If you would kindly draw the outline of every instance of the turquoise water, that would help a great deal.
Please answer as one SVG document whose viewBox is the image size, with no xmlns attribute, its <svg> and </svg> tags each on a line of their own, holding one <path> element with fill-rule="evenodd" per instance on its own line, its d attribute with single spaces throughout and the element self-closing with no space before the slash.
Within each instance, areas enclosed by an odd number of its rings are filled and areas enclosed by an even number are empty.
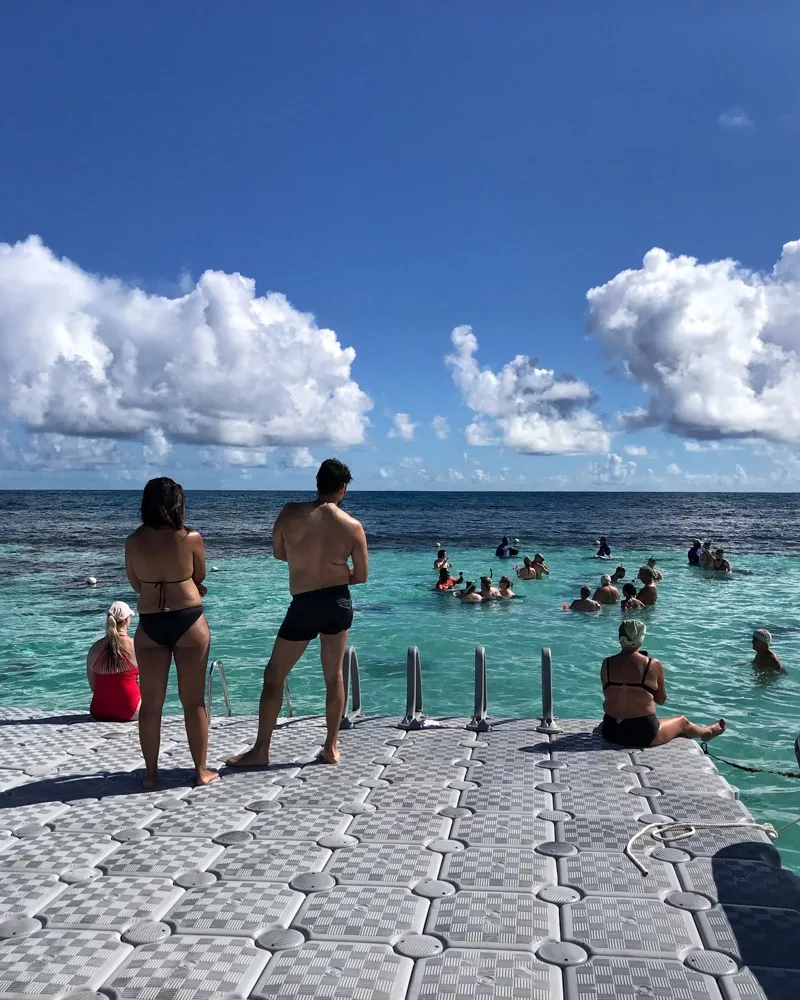
<svg viewBox="0 0 800 1000">
<path fill-rule="evenodd" d="M 433 549 L 373 552 L 370 584 L 354 589 L 356 612 L 351 638 L 359 653 L 365 711 L 402 717 L 405 701 L 405 652 L 411 643 L 420 646 L 426 711 L 432 715 L 469 715 L 472 709 L 474 648 L 480 642 L 487 650 L 490 714 L 534 716 L 540 712 L 540 649 L 547 644 L 553 651 L 556 713 L 565 717 L 599 718 L 602 701 L 598 675 L 602 658 L 615 651 L 620 609 L 610 608 L 590 617 L 562 611 L 562 603 L 571 601 L 583 581 L 595 585 L 605 564 L 587 558 L 587 549 L 561 546 L 546 549 L 551 578 L 517 583 L 522 600 L 465 607 L 452 597 L 433 593 Z M 663 555 L 658 563 L 665 574 L 657 606 L 639 614 L 648 624 L 647 650 L 665 663 L 669 701 L 660 714 L 684 714 L 701 723 L 725 716 L 730 731 L 711 748 L 724 756 L 765 767 L 796 770 L 792 747 L 800 716 L 800 617 L 789 602 L 800 589 L 800 565 L 795 558 L 772 555 L 737 556 L 734 577 L 721 578 L 688 569 L 683 551 Z M 80 583 L 105 557 L 86 547 L 72 555 L 72 579 L 44 567 L 3 579 L 0 585 L 0 704 L 34 705 L 49 709 L 86 710 L 89 696 L 84 670 L 86 648 L 101 634 L 104 608 L 115 598 L 134 600 L 118 566 L 91 590 Z M 213 655 L 224 661 L 235 713 L 255 712 L 264 665 L 287 604 L 287 569 L 272 558 L 229 555 L 216 560 L 212 551 L 209 558 L 221 571 L 210 575 L 207 611 L 213 635 Z M 757 818 L 780 826 L 800 814 L 800 782 L 722 768 Z M 324 706 L 316 642 L 290 677 L 295 712 L 318 713 Z M 789 675 L 766 679 L 753 674 L 749 638 L 755 627 L 769 627 Z M 493 566 L 496 579 L 505 567 L 483 548 L 451 549 L 454 566 L 473 578 Z M 786 863 L 800 870 L 800 827 L 793 827 L 779 842 Z M 24 543 L 5 542 L 0 547 L 0 559 L 22 565 L 29 554 Z M 632 577 L 651 551 L 616 552 Z M 169 708 L 178 708 L 173 680 Z"/>
</svg>

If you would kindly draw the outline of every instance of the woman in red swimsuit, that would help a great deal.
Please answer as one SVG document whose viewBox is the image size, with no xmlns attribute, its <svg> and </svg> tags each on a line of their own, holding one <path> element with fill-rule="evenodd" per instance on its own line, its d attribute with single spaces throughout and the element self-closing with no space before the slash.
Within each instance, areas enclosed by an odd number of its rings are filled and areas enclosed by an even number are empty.
<svg viewBox="0 0 800 1000">
<path fill-rule="evenodd" d="M 139 673 L 132 639 L 127 635 L 132 612 L 128 604 L 117 600 L 108 608 L 107 617 L 106 636 L 92 645 L 87 656 L 87 679 L 93 694 L 89 712 L 97 721 L 118 722 L 130 722 L 138 719 L 141 697 L 138 679 Z"/>
</svg>

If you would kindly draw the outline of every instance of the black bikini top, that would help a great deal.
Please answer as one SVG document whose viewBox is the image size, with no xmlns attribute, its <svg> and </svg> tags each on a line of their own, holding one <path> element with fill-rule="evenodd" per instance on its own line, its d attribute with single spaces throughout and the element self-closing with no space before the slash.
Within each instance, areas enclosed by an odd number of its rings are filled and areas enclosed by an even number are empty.
<svg viewBox="0 0 800 1000">
<path fill-rule="evenodd" d="M 151 585 L 159 588 L 159 610 L 163 611 L 166 607 L 166 586 L 183 583 L 193 579 L 191 575 L 190 577 L 177 581 L 150 581 L 140 580 L 140 583 Z"/>
<path fill-rule="evenodd" d="M 606 668 L 607 679 L 603 686 L 603 691 L 612 686 L 629 687 L 639 687 L 644 689 L 655 696 L 657 690 L 650 687 L 645 683 L 652 663 L 652 658 L 648 657 L 648 659 L 641 681 L 637 682 L 626 682 L 612 681 L 610 678 L 610 668 L 608 664 L 608 657 L 604 660 L 602 666 Z"/>
</svg>

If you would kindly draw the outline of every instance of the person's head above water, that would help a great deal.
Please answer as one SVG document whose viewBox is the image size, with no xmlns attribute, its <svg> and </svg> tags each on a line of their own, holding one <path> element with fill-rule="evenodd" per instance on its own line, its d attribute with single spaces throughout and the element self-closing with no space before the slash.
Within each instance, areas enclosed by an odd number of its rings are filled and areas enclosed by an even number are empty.
<svg viewBox="0 0 800 1000">
<path fill-rule="evenodd" d="M 438 559 L 442 559 L 446 557 L 446 550 L 444 549 L 439 549 L 437 553 L 437 557 Z"/>
<path fill-rule="evenodd" d="M 611 578 L 609 574 L 605 574 L 601 576 L 601 587 L 610 586 L 611 584 Z"/>
<path fill-rule="evenodd" d="M 475 582 L 470 580 L 466 582 L 465 590 L 464 592 L 468 595 L 474 593 L 476 590 L 476 586 Z"/>
<path fill-rule="evenodd" d="M 502 576 L 499 581 L 499 587 L 502 589 L 507 589 L 511 587 L 512 583 L 511 579 L 507 576 Z"/>
<path fill-rule="evenodd" d="M 766 648 L 771 648 L 772 637 L 771 633 L 766 629 L 758 629 L 754 631 L 752 639 L 753 648 L 757 650 L 763 647 Z"/>
<path fill-rule="evenodd" d="M 624 597 L 631 598 L 635 598 L 637 593 L 635 585 L 629 582 L 624 584 L 622 589 Z"/>
<path fill-rule="evenodd" d="M 501 540 L 501 545 L 506 546 L 509 544 L 509 537 L 507 536 L 503 536 Z"/>
<path fill-rule="evenodd" d="M 693 548 L 698 548 L 702 547 L 702 541 L 698 539 L 694 539 L 692 543 Z"/>
<path fill-rule="evenodd" d="M 490 576 L 482 576 L 480 579 L 481 590 L 490 590 L 492 585 L 492 580 Z"/>
<path fill-rule="evenodd" d="M 181 486 L 167 476 L 149 480 L 143 490 L 141 502 L 141 518 L 143 525 L 156 529 L 164 527 L 180 530 L 185 527 L 185 494 Z"/>
<path fill-rule="evenodd" d="M 656 563 L 656 561 L 655 557 L 650 557 L 647 561 L 647 566 L 650 567 L 655 567 Z"/>
<path fill-rule="evenodd" d="M 534 558 L 534 563 L 540 563 L 544 561 L 544 556 L 540 553 L 535 553 Z"/>
<path fill-rule="evenodd" d="M 526 556 L 523 559 L 524 566 L 529 569 L 530 569 L 532 565 L 532 561 L 530 557 Z"/>
<path fill-rule="evenodd" d="M 339 503 L 344 498 L 348 486 L 353 479 L 349 468 L 337 459 L 326 459 L 322 463 L 317 473 L 316 478 L 317 491 L 320 498 L 327 497 L 333 498 L 333 502 Z"/>
<path fill-rule="evenodd" d="M 582 586 L 580 590 L 580 595 L 582 599 L 588 599 L 591 594 L 591 588 L 587 586 Z"/>
<path fill-rule="evenodd" d="M 710 540 L 708 540 L 702 543 L 702 549 L 706 550 L 707 551 L 711 549 L 712 543 Z"/>
<path fill-rule="evenodd" d="M 644 622 L 637 620 L 624 620 L 619 627 L 619 641 L 622 648 L 626 650 L 635 651 L 641 647 L 646 637 L 646 626 Z"/>
<path fill-rule="evenodd" d="M 655 581 L 655 577 L 653 573 L 649 568 L 645 566 L 640 570 L 639 577 L 642 582 L 646 586 L 654 582 Z"/>
<path fill-rule="evenodd" d="M 722 548 L 717 548 L 715 553 L 717 558 L 723 558 L 724 556 L 724 549 Z"/>
<path fill-rule="evenodd" d="M 624 566 L 618 565 L 615 571 L 614 570 L 614 575 L 620 579 L 625 576 L 626 572 L 626 568 Z"/>
</svg>

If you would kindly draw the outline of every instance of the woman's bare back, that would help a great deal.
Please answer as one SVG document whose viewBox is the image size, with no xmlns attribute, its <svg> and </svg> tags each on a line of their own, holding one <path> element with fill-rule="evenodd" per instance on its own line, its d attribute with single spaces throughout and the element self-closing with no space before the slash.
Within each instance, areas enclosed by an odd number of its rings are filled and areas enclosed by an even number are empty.
<svg viewBox="0 0 800 1000">
<path fill-rule="evenodd" d="M 205 576 L 205 563 L 202 539 L 198 532 L 187 529 L 176 530 L 169 528 L 157 529 L 141 526 L 128 537 L 126 544 L 126 561 L 132 584 L 138 580 L 140 596 L 139 611 L 146 614 L 162 610 L 162 588 L 165 606 L 173 611 L 201 604 L 205 588 L 200 586 Z"/>
</svg>

